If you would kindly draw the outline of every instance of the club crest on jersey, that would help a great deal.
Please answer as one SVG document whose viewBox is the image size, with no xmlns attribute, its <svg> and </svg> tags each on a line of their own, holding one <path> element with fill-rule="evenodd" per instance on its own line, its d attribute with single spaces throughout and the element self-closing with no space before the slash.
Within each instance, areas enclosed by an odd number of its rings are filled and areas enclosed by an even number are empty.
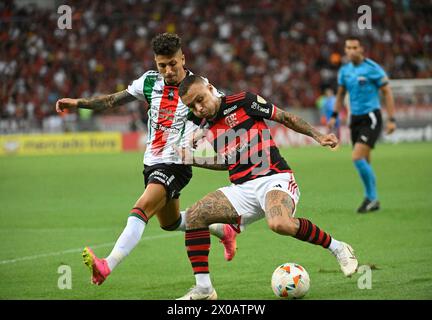
<svg viewBox="0 0 432 320">
<path fill-rule="evenodd" d="M 225 118 L 225 123 L 231 128 L 235 127 L 239 122 L 237 119 L 237 115 L 238 114 L 234 113 L 229 115 Z"/>
<path fill-rule="evenodd" d="M 175 96 L 174 89 L 170 88 L 169 91 L 168 96 L 168 100 L 172 101 L 172 99 L 173 101 Z"/>
</svg>

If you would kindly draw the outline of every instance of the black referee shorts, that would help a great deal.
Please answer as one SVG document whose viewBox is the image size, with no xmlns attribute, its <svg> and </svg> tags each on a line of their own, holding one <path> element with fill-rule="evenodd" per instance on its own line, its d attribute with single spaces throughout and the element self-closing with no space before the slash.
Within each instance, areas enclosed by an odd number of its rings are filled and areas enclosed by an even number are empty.
<svg viewBox="0 0 432 320">
<path fill-rule="evenodd" d="M 187 185 L 192 177 L 192 167 L 188 165 L 176 164 L 158 164 L 151 166 L 144 166 L 144 181 L 146 188 L 148 184 L 153 183 L 161 184 L 165 187 L 167 194 L 167 201 L 174 199 L 178 199 L 180 195 L 180 191 Z"/>
<path fill-rule="evenodd" d="M 350 124 L 351 136 L 352 144 L 359 143 L 364 143 L 374 149 L 375 144 L 379 138 L 382 130 L 382 117 L 380 109 L 377 109 L 372 112 L 362 115 L 352 115 Z"/>
</svg>

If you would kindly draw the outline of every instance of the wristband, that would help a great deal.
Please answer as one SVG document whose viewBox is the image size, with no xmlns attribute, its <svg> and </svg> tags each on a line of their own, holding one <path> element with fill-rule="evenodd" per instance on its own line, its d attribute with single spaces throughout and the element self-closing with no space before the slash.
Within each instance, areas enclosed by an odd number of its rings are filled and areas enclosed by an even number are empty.
<svg viewBox="0 0 432 320">
<path fill-rule="evenodd" d="M 388 120 L 389 122 L 396 123 L 396 119 L 394 117 L 390 117 Z"/>
<path fill-rule="evenodd" d="M 331 117 L 336 119 L 338 116 L 338 112 L 334 111 L 333 113 L 332 111 Z"/>
</svg>

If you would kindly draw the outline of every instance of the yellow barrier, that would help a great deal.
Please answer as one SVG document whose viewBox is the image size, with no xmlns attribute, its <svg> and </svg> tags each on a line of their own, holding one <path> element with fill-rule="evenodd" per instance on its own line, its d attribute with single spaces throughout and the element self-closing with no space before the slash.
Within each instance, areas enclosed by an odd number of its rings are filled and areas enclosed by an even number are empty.
<svg viewBox="0 0 432 320">
<path fill-rule="evenodd" d="M 122 137 L 121 133 L 115 132 L 111 133 L 109 132 L 99 133 L 94 132 L 90 133 L 47 134 L 29 135 L 4 135 L 0 136 L 0 156 L 11 155 L 50 155 L 69 154 L 84 153 L 121 152 L 122 148 Z"/>
</svg>

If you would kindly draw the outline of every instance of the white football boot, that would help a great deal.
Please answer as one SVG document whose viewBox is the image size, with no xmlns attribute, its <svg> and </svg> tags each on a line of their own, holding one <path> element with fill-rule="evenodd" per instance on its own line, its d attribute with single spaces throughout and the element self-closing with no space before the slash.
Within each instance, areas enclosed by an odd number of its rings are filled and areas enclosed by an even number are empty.
<svg viewBox="0 0 432 320">
<path fill-rule="evenodd" d="M 213 287 L 209 289 L 197 286 L 194 286 L 183 296 L 175 300 L 217 300 L 217 294 L 214 288 Z"/>
<path fill-rule="evenodd" d="M 358 265 L 358 261 L 354 254 L 354 251 L 351 246 L 343 242 L 341 242 L 341 246 L 333 252 L 337 259 L 341 269 L 345 276 L 349 277 L 356 272 Z"/>
</svg>

